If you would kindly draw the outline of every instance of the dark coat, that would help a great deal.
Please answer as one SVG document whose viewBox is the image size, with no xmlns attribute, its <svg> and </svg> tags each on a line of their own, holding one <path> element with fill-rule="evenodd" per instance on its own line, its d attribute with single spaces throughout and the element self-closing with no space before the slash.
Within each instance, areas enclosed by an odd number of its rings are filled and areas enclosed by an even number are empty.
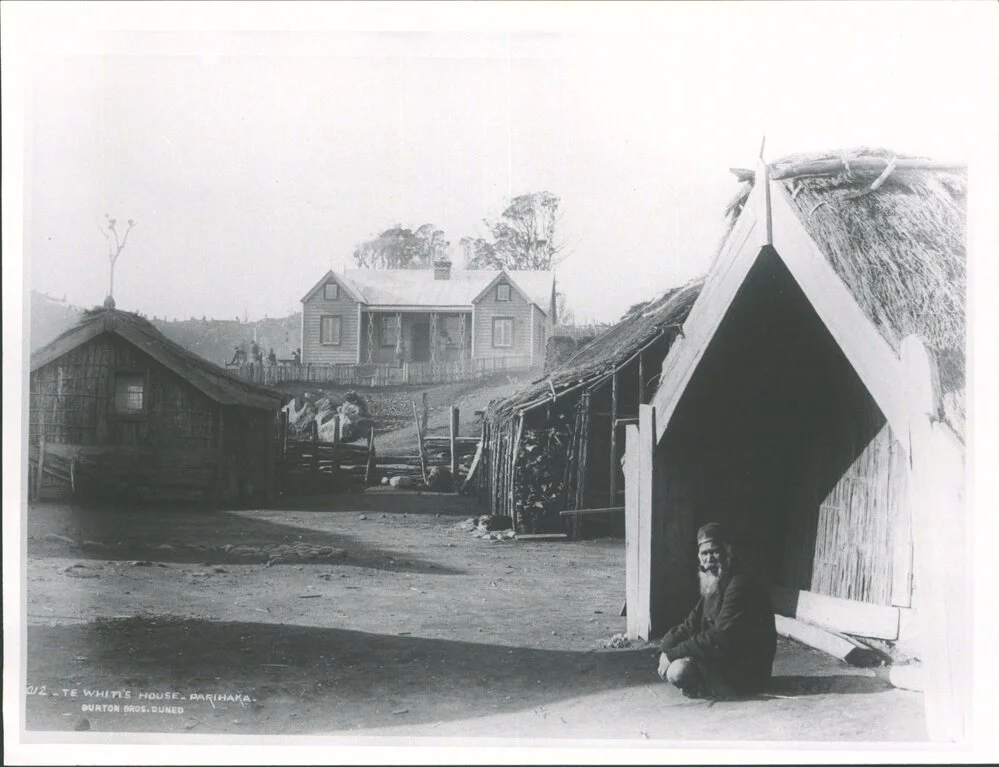
<svg viewBox="0 0 999 767">
<path fill-rule="evenodd" d="M 755 691 L 761 689 L 770 677 L 776 649 L 776 634 L 774 614 L 768 592 L 760 583 L 745 575 L 735 573 L 726 585 L 708 597 L 701 597 L 685 621 L 668 632 L 662 639 L 661 648 L 670 661 L 682 658 L 689 658 L 711 665 L 727 684 L 740 691 Z"/>
</svg>

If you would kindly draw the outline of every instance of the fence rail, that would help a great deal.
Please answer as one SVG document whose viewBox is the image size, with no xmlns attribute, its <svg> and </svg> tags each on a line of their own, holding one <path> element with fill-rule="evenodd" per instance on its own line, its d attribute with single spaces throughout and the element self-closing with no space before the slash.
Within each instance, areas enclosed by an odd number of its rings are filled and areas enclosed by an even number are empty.
<svg viewBox="0 0 999 767">
<path fill-rule="evenodd" d="M 254 363 L 226 366 L 230 376 L 265 385 L 285 383 L 323 383 L 350 386 L 376 387 L 408 384 L 421 385 L 456 382 L 476 379 L 503 372 L 529 369 L 533 363 L 528 355 L 502 357 L 465 359 L 442 362 L 408 362 L 400 364 L 368 365 L 313 363 L 281 363 L 273 365 Z"/>
</svg>

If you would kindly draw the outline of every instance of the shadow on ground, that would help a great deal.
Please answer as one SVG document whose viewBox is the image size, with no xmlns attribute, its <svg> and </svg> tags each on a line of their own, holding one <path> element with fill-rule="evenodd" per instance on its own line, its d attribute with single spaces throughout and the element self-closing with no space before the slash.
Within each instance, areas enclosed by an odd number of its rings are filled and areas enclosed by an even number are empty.
<svg viewBox="0 0 999 767">
<path fill-rule="evenodd" d="M 875 677 L 852 674 L 839 674 L 823 676 L 806 676 L 802 675 L 774 676 L 766 692 L 773 694 L 791 697 L 796 697 L 829 694 L 866 694 L 889 691 L 895 688 L 885 680 Z"/>
<path fill-rule="evenodd" d="M 331 532 L 277 522 L 266 518 L 265 512 L 193 511 L 170 509 L 144 510 L 107 510 L 70 506 L 38 505 L 28 510 L 28 552 L 31 557 L 59 557 L 108 561 L 143 561 L 186 564 L 227 565 L 250 564 L 333 564 L 400 572 L 446 574 L 458 574 L 462 572 L 408 553 L 379 548 L 343 532 Z"/>
<path fill-rule="evenodd" d="M 28 685 L 66 686 L 69 678 L 75 688 L 131 689 L 134 698 L 155 679 L 156 690 L 169 689 L 187 696 L 194 692 L 231 692 L 250 696 L 255 703 L 211 706 L 190 701 L 177 703 L 200 722 L 199 731 L 241 731 L 234 719 L 249 732 L 328 732 L 406 723 L 429 723 L 537 708 L 580 695 L 657 682 L 645 652 L 567 652 L 369 633 L 350 630 L 247 622 L 216 622 L 136 617 L 65 626 L 29 626 Z M 69 700 L 28 698 L 28 729 L 60 729 Z M 155 720 L 92 715 L 89 722 L 94 729 L 132 729 L 154 727 Z M 181 721 L 166 717 L 157 729 L 181 729 Z"/>
</svg>

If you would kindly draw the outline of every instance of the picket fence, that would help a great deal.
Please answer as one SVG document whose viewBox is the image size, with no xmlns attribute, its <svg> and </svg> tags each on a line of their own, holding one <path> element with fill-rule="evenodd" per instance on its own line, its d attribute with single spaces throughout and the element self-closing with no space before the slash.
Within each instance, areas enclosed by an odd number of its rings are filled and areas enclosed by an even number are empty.
<svg viewBox="0 0 999 767">
<path fill-rule="evenodd" d="M 401 385 L 424 385 L 468 381 L 503 373 L 530 369 L 533 363 L 528 355 L 502 357 L 466 359 L 452 361 L 372 365 L 310 363 L 280 363 L 273 365 L 254 363 L 226 366 L 229 374 L 244 380 L 270 386 L 283 383 L 310 383 L 373 387 Z"/>
</svg>

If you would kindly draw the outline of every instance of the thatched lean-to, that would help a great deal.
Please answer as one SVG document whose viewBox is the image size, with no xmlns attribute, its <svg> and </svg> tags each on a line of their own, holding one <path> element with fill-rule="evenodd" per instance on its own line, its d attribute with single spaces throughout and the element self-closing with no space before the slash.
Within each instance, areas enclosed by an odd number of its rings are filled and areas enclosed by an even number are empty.
<svg viewBox="0 0 999 767">
<path fill-rule="evenodd" d="M 109 307 L 86 312 L 79 323 L 31 355 L 29 423 L 30 489 L 32 497 L 66 496 L 121 501 L 178 501 L 206 504 L 266 502 L 273 492 L 273 416 L 284 400 L 282 394 L 236 379 L 162 335 L 144 318 Z"/>
<path fill-rule="evenodd" d="M 622 423 L 637 417 L 639 404 L 647 403 L 658 382 L 660 366 L 698 292 L 699 281 L 669 291 L 642 307 L 574 354 L 563 365 L 511 397 L 491 404 L 484 417 L 481 467 L 477 475 L 478 491 L 492 513 L 511 517 L 520 532 L 560 532 L 572 525 L 602 532 L 623 532 L 623 515 L 612 512 L 595 516 L 563 518 L 561 511 L 623 506 L 623 480 L 619 462 L 624 450 Z"/>
<path fill-rule="evenodd" d="M 628 633 L 653 639 L 683 617 L 697 596 L 695 533 L 699 525 L 718 520 L 733 530 L 742 563 L 770 579 L 782 614 L 813 621 L 833 630 L 884 643 L 898 657 L 918 657 L 927 665 L 927 706 L 931 735 L 960 733 L 965 709 L 959 691 L 969 686 L 967 585 L 958 566 L 968 541 L 964 485 L 965 296 L 965 168 L 874 149 L 784 158 L 738 174 L 744 186 L 731 208 L 732 226 L 683 325 L 683 334 L 664 359 L 659 388 L 627 435 Z"/>
</svg>

